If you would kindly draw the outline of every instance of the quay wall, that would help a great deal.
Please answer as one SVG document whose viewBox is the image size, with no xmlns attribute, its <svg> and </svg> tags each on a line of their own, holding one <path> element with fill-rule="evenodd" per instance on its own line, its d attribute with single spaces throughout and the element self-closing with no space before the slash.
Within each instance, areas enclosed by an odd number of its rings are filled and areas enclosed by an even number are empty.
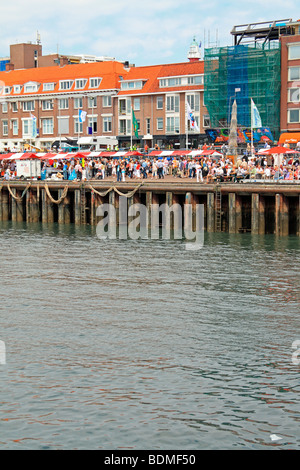
<svg viewBox="0 0 300 470">
<path fill-rule="evenodd" d="M 250 232 L 254 234 L 275 234 L 279 236 L 295 235 L 300 236 L 300 185 L 288 183 L 238 183 L 202 184 L 191 182 L 130 181 L 119 183 L 107 181 L 65 182 L 57 181 L 35 181 L 1 181 L 0 186 L 0 221 L 10 221 L 35 223 L 82 224 L 97 225 L 99 218 L 96 213 L 98 205 L 112 203 L 118 213 L 120 195 L 126 195 L 129 205 L 140 203 L 146 206 L 148 213 L 148 227 L 151 228 L 151 206 L 166 204 L 170 206 L 175 203 L 183 208 L 185 204 L 191 204 L 194 209 L 198 203 L 204 206 L 204 229 L 208 232 L 224 232 L 233 233 Z M 191 210 L 192 223 L 195 227 L 195 211 Z M 176 221 L 172 220 L 172 228 L 176 228 Z"/>
</svg>

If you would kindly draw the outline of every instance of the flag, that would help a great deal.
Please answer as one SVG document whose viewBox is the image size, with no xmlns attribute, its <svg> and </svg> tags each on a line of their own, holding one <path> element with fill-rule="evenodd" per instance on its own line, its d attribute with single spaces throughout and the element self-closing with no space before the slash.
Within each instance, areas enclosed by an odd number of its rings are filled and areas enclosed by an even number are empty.
<svg viewBox="0 0 300 470">
<path fill-rule="evenodd" d="M 135 115 L 133 109 L 132 110 L 132 122 L 133 128 L 136 138 L 138 138 L 138 133 L 139 125 L 137 119 L 136 120 Z"/>
<path fill-rule="evenodd" d="M 196 121 L 192 113 L 191 107 L 190 106 L 188 102 L 186 103 L 187 107 L 187 115 L 189 122 L 190 120 L 190 125 L 191 129 L 193 129 L 199 132 L 200 130 Z"/>
<path fill-rule="evenodd" d="M 80 110 L 79 111 L 79 122 L 82 123 L 86 120 L 86 118 L 87 112 Z"/>
<path fill-rule="evenodd" d="M 261 119 L 260 114 L 252 98 L 251 99 L 251 128 L 258 128 L 262 127 L 262 123 Z"/>
<path fill-rule="evenodd" d="M 37 130 L 36 117 L 31 113 L 30 112 L 30 116 L 32 120 L 32 136 L 33 138 L 37 137 Z"/>
</svg>

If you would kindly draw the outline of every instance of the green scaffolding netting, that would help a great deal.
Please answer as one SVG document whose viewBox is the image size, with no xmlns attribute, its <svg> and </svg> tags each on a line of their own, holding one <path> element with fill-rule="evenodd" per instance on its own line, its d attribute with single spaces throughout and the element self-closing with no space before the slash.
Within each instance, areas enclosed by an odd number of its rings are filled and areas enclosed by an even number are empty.
<svg viewBox="0 0 300 470">
<path fill-rule="evenodd" d="M 269 127 L 275 137 L 278 138 L 280 130 L 280 89 L 281 85 L 280 46 L 279 42 L 271 42 L 264 45 L 258 44 L 211 48 L 205 49 L 204 64 L 204 101 L 210 115 L 212 127 L 219 128 L 230 126 L 232 104 L 236 98 L 237 106 L 237 117 L 238 127 L 251 128 L 251 110 L 250 103 L 252 98 L 259 111 L 263 126 Z"/>
</svg>

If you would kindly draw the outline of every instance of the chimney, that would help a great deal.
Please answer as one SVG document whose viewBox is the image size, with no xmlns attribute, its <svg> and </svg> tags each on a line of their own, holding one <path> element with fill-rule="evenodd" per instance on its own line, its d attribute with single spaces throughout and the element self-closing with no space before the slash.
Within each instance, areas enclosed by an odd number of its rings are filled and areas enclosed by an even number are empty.
<svg viewBox="0 0 300 470">
<path fill-rule="evenodd" d="M 5 67 L 6 71 L 9 71 L 14 70 L 14 64 L 10 62 L 6 63 Z"/>
</svg>

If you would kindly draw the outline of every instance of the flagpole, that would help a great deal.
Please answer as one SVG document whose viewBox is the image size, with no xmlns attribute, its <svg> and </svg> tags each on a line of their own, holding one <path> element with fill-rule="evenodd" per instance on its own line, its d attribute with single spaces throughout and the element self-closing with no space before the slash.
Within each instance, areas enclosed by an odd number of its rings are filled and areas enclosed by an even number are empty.
<svg viewBox="0 0 300 470">
<path fill-rule="evenodd" d="M 130 150 L 132 151 L 133 145 L 133 137 L 132 133 L 133 125 L 133 109 L 131 104 L 131 146 Z"/>
<path fill-rule="evenodd" d="M 80 108 L 78 111 L 78 151 L 80 151 L 80 144 L 79 140 L 80 136 Z"/>
<path fill-rule="evenodd" d="M 251 156 L 253 159 L 253 112 L 252 97 L 251 99 L 251 104 L 250 102 L 251 108 Z"/>
<path fill-rule="evenodd" d="M 187 109 L 187 98 L 186 96 L 185 109 L 185 118 L 186 134 L 186 150 L 188 150 L 188 126 Z"/>
</svg>

